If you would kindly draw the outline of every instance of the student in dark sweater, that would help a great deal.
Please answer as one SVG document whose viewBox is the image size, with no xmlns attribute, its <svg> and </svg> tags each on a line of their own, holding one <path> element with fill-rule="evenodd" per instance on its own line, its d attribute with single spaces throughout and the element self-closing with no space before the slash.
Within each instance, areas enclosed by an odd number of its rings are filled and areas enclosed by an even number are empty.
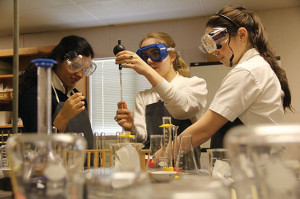
<svg viewBox="0 0 300 199">
<path fill-rule="evenodd" d="M 93 146 L 93 135 L 87 109 L 86 97 L 75 88 L 76 83 L 85 76 L 91 75 L 95 71 L 96 66 L 92 59 L 94 56 L 93 50 L 90 44 L 82 37 L 72 35 L 63 38 L 57 46 L 53 49 L 48 58 L 56 60 L 57 64 L 53 68 L 51 73 L 52 79 L 51 85 L 52 89 L 52 125 L 58 129 L 58 132 L 68 132 L 83 133 L 88 143 L 88 147 L 90 150 Z M 23 80 L 20 86 L 19 113 L 24 125 L 23 132 L 37 132 L 37 71 L 36 66 L 32 64 L 26 70 L 22 78 Z"/>
</svg>

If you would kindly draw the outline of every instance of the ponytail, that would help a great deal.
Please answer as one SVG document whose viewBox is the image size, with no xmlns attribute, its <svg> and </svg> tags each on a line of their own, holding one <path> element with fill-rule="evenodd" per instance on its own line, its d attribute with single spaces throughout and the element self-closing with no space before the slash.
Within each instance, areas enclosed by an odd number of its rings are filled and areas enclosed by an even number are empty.
<svg viewBox="0 0 300 199">
<path fill-rule="evenodd" d="M 185 62 L 179 55 L 177 51 L 169 51 L 169 53 L 172 57 L 172 54 L 176 56 L 175 60 L 173 62 L 173 67 L 176 72 L 177 70 L 179 74 L 185 77 L 189 77 L 189 71 L 190 73 L 189 67 Z"/>
<path fill-rule="evenodd" d="M 293 109 L 291 105 L 291 95 L 289 87 L 287 78 L 286 73 L 279 65 L 277 61 L 277 59 L 267 39 L 266 32 L 265 34 L 264 28 L 260 20 L 257 16 L 252 13 L 248 14 L 253 16 L 250 17 L 254 20 L 256 26 L 254 28 L 255 31 L 250 32 L 249 40 L 252 45 L 269 64 L 276 75 L 280 82 L 281 88 L 284 92 L 283 105 L 284 111 L 287 108 L 293 111 Z"/>
</svg>

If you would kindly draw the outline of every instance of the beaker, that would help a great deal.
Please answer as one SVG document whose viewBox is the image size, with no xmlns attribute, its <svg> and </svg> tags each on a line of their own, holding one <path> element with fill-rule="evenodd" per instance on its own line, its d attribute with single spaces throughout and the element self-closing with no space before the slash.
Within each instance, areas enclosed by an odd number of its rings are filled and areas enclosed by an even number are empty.
<svg viewBox="0 0 300 199">
<path fill-rule="evenodd" d="M 142 143 L 117 143 L 115 144 L 110 144 L 111 154 L 111 161 L 112 167 L 113 167 L 122 171 L 127 171 L 138 172 L 141 170 L 140 151 L 144 146 Z"/>
<path fill-rule="evenodd" d="M 231 172 L 230 161 L 228 155 L 228 150 L 223 148 L 216 148 L 214 149 L 207 149 L 208 157 L 208 166 L 209 176 L 216 177 L 222 177 L 220 178 L 227 177 L 231 177 Z"/>
<path fill-rule="evenodd" d="M 176 162 L 175 171 L 176 171 L 180 174 L 199 174 L 199 169 L 195 158 L 194 149 L 192 145 L 192 135 L 188 134 L 182 134 L 178 136 L 179 142 L 179 147 L 177 155 Z"/>
<path fill-rule="evenodd" d="M 162 152 L 164 151 L 163 140 L 163 135 L 150 135 L 150 152 L 147 159 L 147 165 L 146 167 L 148 171 L 164 170 L 162 168 L 167 166 L 166 162 L 165 157 L 164 155 L 160 156 L 159 157 L 156 153 L 160 150 Z"/>
</svg>

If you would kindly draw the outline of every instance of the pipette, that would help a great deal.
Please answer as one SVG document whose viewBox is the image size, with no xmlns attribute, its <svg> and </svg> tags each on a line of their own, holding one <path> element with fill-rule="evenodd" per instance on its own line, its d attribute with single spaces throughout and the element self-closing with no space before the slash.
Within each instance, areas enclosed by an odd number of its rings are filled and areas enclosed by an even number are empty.
<svg viewBox="0 0 300 199">
<path fill-rule="evenodd" d="M 120 52 L 126 49 L 122 44 L 121 46 L 121 40 L 118 40 L 118 45 L 115 46 L 113 50 L 114 55 L 115 55 Z M 122 91 L 122 71 L 121 64 L 119 64 L 120 81 L 120 89 L 121 101 L 123 101 L 123 97 L 121 96 L 123 96 Z"/>
</svg>

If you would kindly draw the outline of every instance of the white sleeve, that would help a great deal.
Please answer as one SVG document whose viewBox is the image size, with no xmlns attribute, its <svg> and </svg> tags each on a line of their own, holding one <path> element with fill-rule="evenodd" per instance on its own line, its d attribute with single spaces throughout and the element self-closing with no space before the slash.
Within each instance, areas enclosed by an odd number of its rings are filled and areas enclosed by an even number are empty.
<svg viewBox="0 0 300 199">
<path fill-rule="evenodd" d="M 203 113 L 203 109 L 205 108 L 207 101 L 206 102 L 207 91 L 206 82 L 204 79 L 198 77 L 194 77 L 190 78 L 182 78 L 181 81 L 176 82 L 177 89 L 164 79 L 161 83 L 154 88 L 155 90 L 160 96 L 163 101 L 165 106 L 169 112 L 175 119 L 179 119 L 183 120 L 185 119 L 189 119 L 196 116 L 199 112 Z"/>
<path fill-rule="evenodd" d="M 254 102 L 257 97 L 261 92 L 261 88 L 258 81 L 252 75 L 249 71 L 241 68 L 230 72 L 224 79 L 220 88 L 217 92 L 209 108 L 211 110 L 218 113 L 228 119 L 229 121 L 233 121 L 240 115 Z"/>
<path fill-rule="evenodd" d="M 140 93 L 136 96 L 136 100 L 134 110 L 134 121 L 135 133 L 138 142 L 145 142 L 147 138 L 146 120 L 145 117 L 145 109 L 146 105 L 144 103 L 142 99 L 141 93 Z"/>
</svg>

